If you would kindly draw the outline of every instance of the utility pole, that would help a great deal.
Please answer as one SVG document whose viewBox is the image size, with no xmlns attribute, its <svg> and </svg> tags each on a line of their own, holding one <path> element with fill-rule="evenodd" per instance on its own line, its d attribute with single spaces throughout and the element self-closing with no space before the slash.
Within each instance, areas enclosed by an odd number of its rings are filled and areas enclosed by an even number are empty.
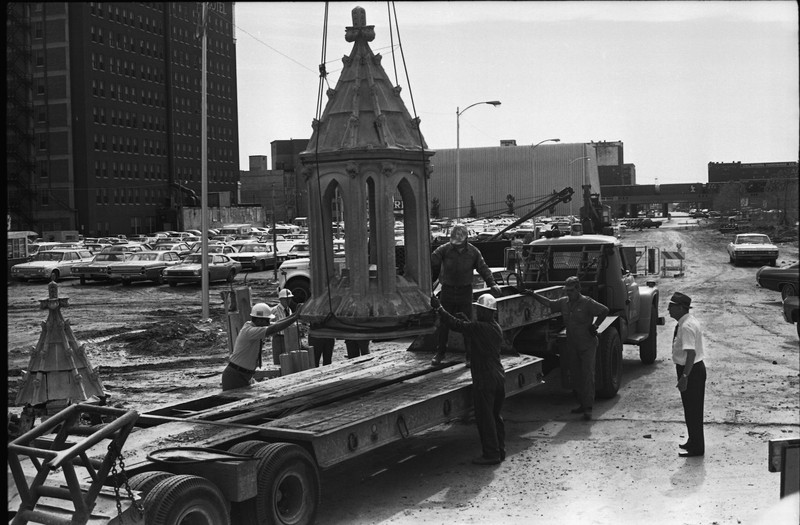
<svg viewBox="0 0 800 525">
<path fill-rule="evenodd" d="M 209 289 L 208 246 L 208 215 L 207 211 L 208 191 L 208 182 L 207 165 L 208 161 L 207 138 L 207 29 L 208 3 L 203 2 L 202 7 L 199 31 L 201 31 L 202 45 L 202 56 L 201 61 L 202 69 L 201 84 L 202 88 L 201 95 L 201 234 L 201 272 L 202 320 L 209 319 Z"/>
<path fill-rule="evenodd" d="M 271 200 L 272 228 L 273 250 L 275 257 L 274 271 L 273 271 L 275 282 L 278 278 L 278 262 L 277 241 L 277 237 L 275 229 L 276 228 L 275 213 L 275 185 L 273 182 L 271 185 Z"/>
</svg>

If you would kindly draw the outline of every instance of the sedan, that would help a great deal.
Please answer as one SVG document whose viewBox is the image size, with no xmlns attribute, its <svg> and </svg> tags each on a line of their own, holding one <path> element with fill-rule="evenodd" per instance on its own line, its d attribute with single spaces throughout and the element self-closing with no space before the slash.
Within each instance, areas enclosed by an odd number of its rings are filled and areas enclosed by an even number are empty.
<svg viewBox="0 0 800 525">
<path fill-rule="evenodd" d="M 767 235 L 761 234 L 748 233 L 746 234 L 737 234 L 732 242 L 727 245 L 727 251 L 729 255 L 730 262 L 735 265 L 741 262 L 752 262 L 767 261 L 770 266 L 775 266 L 778 256 L 778 248 L 772 243 Z"/>
<path fill-rule="evenodd" d="M 83 249 L 75 250 L 50 250 L 39 252 L 31 261 L 14 265 L 11 269 L 11 277 L 20 281 L 35 280 L 48 280 L 57 282 L 61 277 L 72 277 L 72 267 L 80 263 L 91 261 L 94 256 L 89 250 Z"/>
<path fill-rule="evenodd" d="M 183 258 L 189 255 L 191 251 L 191 249 L 187 243 L 183 242 L 177 242 L 165 240 L 159 240 L 153 247 L 153 251 L 173 251 L 178 253 L 181 258 Z"/>
<path fill-rule="evenodd" d="M 85 284 L 87 280 L 109 280 L 109 269 L 110 265 L 124 261 L 130 254 L 120 253 L 97 253 L 91 261 L 77 264 L 72 267 L 71 272 L 73 276 L 79 277 L 81 284 Z"/>
<path fill-rule="evenodd" d="M 121 281 L 123 285 L 128 285 L 134 281 L 147 280 L 162 284 L 163 280 L 162 273 L 164 269 L 181 263 L 181 260 L 177 252 L 171 251 L 145 251 L 137 253 L 131 255 L 126 261 L 110 266 L 109 273 L 110 278 Z"/>
<path fill-rule="evenodd" d="M 173 287 L 180 283 L 200 283 L 202 280 L 201 274 L 202 270 L 202 254 L 194 254 L 186 257 L 182 263 L 166 268 L 163 272 L 163 281 Z M 228 282 L 233 282 L 236 274 L 241 271 L 242 265 L 238 262 L 225 255 L 219 254 L 207 255 L 208 259 L 209 282 L 224 280 Z"/>
<path fill-rule="evenodd" d="M 782 299 L 791 296 L 797 296 L 800 289 L 800 262 L 796 262 L 791 264 L 776 268 L 768 266 L 764 266 L 759 269 L 756 274 L 757 283 L 762 287 L 768 289 L 781 292 Z"/>
<path fill-rule="evenodd" d="M 231 255 L 231 258 L 241 263 L 243 268 L 251 268 L 257 271 L 264 271 L 267 267 L 274 268 L 277 260 L 276 254 L 272 245 L 264 243 L 249 243 L 241 246 L 238 253 Z"/>
</svg>

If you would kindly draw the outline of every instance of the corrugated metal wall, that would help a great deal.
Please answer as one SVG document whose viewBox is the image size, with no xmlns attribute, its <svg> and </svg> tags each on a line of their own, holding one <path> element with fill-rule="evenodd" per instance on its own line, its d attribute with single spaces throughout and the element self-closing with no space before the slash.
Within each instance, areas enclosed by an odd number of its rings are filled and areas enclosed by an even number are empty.
<svg viewBox="0 0 800 525">
<path fill-rule="evenodd" d="M 556 206 L 555 215 L 577 215 L 582 204 L 582 187 L 585 176 L 595 193 L 599 193 L 599 182 L 595 152 L 591 144 L 585 143 L 559 144 L 542 144 L 533 149 L 529 146 L 520 146 L 469 148 L 460 148 L 461 216 L 468 216 L 470 197 L 474 198 L 479 216 L 491 216 L 507 211 L 506 198 L 509 194 L 514 196 L 517 215 L 522 215 L 531 209 L 546 196 L 570 186 L 576 191 L 571 203 Z M 429 199 L 439 198 L 441 216 L 456 217 L 456 149 L 438 149 L 432 159 L 434 169 L 429 182 Z"/>
</svg>

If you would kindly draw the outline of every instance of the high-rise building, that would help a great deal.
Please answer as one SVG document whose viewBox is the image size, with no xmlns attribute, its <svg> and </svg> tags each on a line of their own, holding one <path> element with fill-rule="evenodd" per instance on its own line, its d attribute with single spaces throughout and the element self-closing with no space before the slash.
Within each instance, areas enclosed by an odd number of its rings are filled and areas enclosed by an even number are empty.
<svg viewBox="0 0 800 525">
<path fill-rule="evenodd" d="M 164 3 L 32 2 L 13 4 L 7 11 L 7 142 L 8 204 L 13 229 L 48 230 L 77 230 L 86 235 L 129 234 L 181 228 L 179 208 L 198 204 L 201 191 L 202 34 L 200 3 L 174 2 Z M 235 194 L 238 177 L 237 95 L 233 3 L 229 2 L 210 3 L 205 26 L 207 38 L 207 179 L 209 192 Z"/>
</svg>

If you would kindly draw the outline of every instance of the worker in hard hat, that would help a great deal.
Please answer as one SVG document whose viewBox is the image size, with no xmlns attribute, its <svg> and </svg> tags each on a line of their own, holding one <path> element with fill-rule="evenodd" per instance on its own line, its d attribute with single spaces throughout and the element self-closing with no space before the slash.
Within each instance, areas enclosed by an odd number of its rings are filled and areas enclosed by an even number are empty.
<svg viewBox="0 0 800 525">
<path fill-rule="evenodd" d="M 465 225 L 457 224 L 451 229 L 450 242 L 437 248 L 431 255 L 432 275 L 437 276 L 442 288 L 441 295 L 442 306 L 452 315 L 464 314 L 467 318 L 471 317 L 473 294 L 473 270 L 477 271 L 495 295 L 500 296 L 502 292 L 495 282 L 491 271 L 479 250 L 468 242 L 469 232 Z M 441 364 L 446 353 L 449 330 L 445 325 L 440 325 L 436 332 L 437 349 L 432 361 L 433 366 Z M 469 342 L 465 340 L 466 362 L 469 367 L 470 357 Z"/>
<path fill-rule="evenodd" d="M 435 296 L 431 296 L 431 306 L 438 312 L 440 319 L 448 328 L 461 333 L 472 342 L 472 360 L 470 369 L 473 383 L 473 400 L 475 416 L 482 448 L 482 454 L 471 461 L 475 464 L 484 465 L 496 465 L 505 459 L 505 429 L 501 412 L 505 396 L 505 373 L 500 358 L 501 347 L 503 340 L 502 330 L 496 319 L 496 300 L 491 294 L 487 293 L 480 296 L 475 305 L 476 321 L 465 321 L 453 316 L 445 310 Z"/>
<path fill-rule="evenodd" d="M 552 300 L 533 290 L 525 290 L 526 294 L 531 296 L 539 303 L 550 308 L 552 313 L 561 313 L 564 320 L 570 373 L 574 390 L 580 404 L 570 412 L 583 415 L 584 420 L 592 420 L 592 408 L 595 397 L 595 378 L 596 354 L 598 343 L 598 329 L 609 313 L 609 309 L 604 305 L 581 293 L 581 284 L 578 277 L 570 276 L 565 281 L 563 288 L 565 296 Z"/>
<path fill-rule="evenodd" d="M 300 348 L 299 326 L 296 324 L 277 333 L 272 336 L 273 360 L 273 364 L 280 364 L 279 356 L 281 354 L 299 350 Z M 293 300 L 293 294 L 289 289 L 283 288 L 278 292 L 279 304 L 272 309 L 275 316 L 275 321 L 279 321 L 290 316 L 298 306 Z"/>
<path fill-rule="evenodd" d="M 229 362 L 222 374 L 222 390 L 228 390 L 248 386 L 251 382 L 256 369 L 261 367 L 263 341 L 266 337 L 286 328 L 296 321 L 300 308 L 289 316 L 277 322 L 270 324 L 275 317 L 272 308 L 264 303 L 258 303 L 251 308 L 250 321 L 244 323 L 235 340 L 233 352 L 229 359 Z"/>
</svg>

